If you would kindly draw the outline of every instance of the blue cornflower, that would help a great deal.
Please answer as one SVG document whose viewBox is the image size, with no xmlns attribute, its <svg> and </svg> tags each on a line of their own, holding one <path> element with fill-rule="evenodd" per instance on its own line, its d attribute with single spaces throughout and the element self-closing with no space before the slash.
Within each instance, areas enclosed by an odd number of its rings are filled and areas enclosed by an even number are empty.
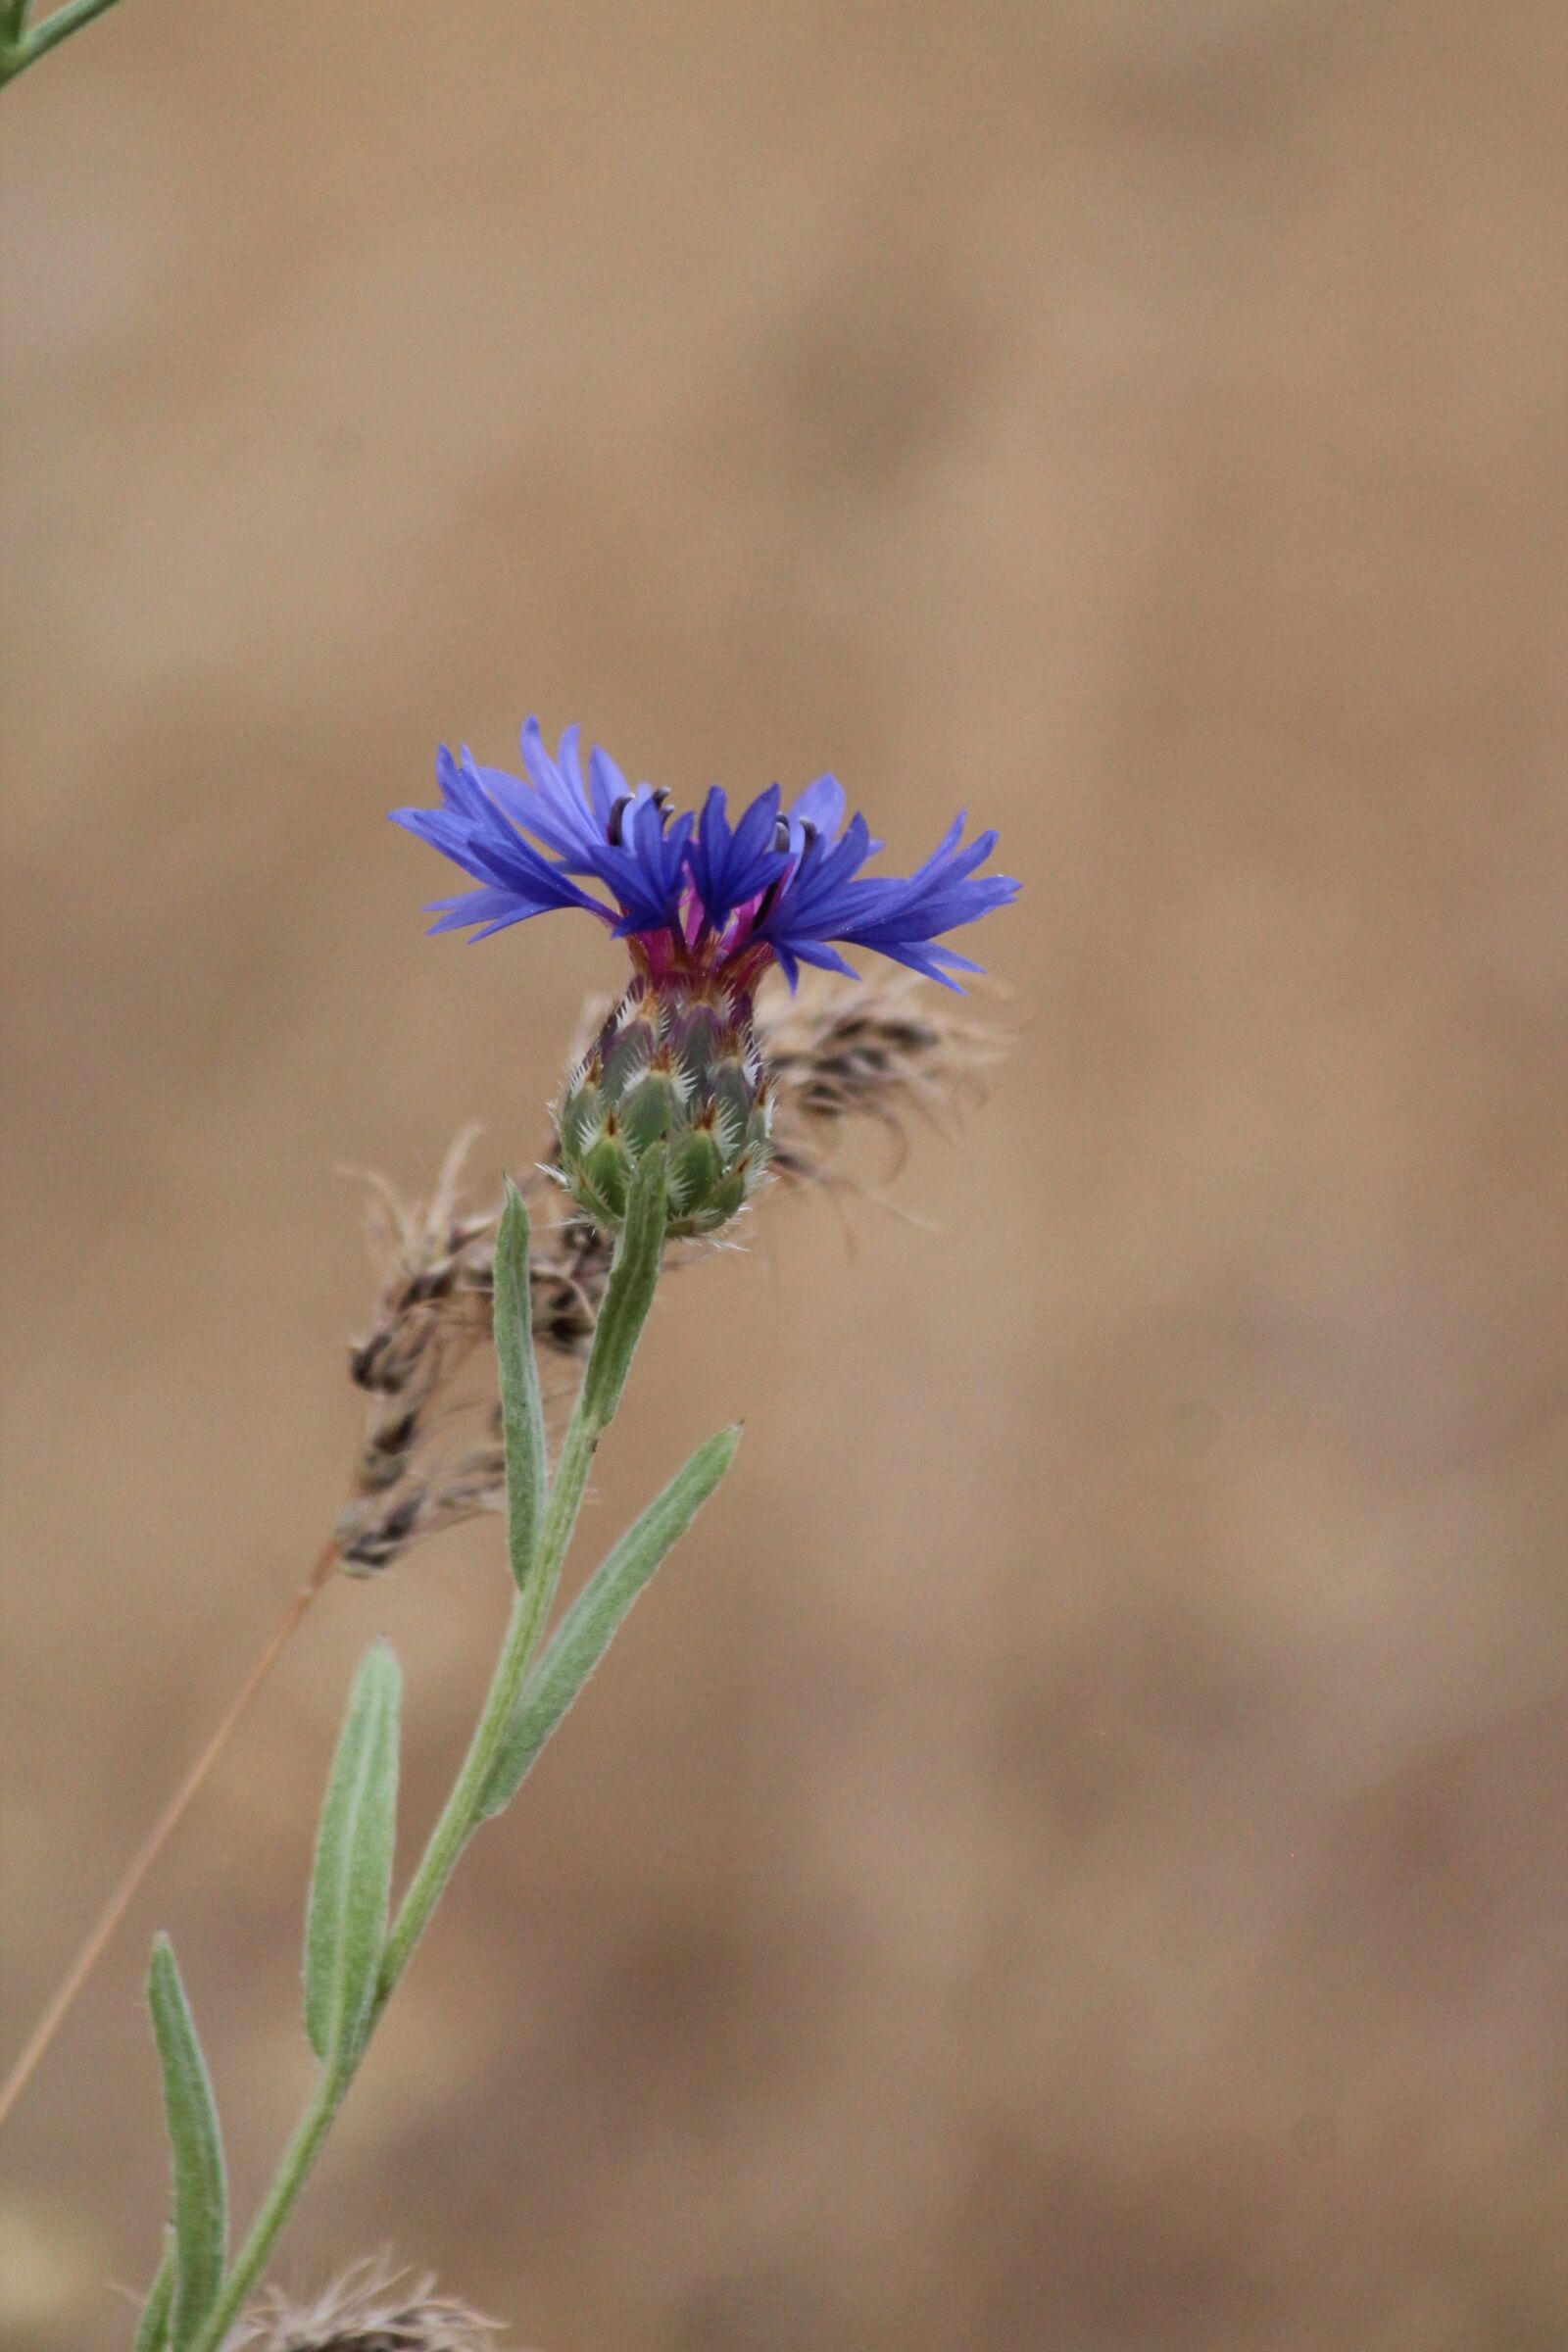
<svg viewBox="0 0 1568 2352">
<path fill-rule="evenodd" d="M 803 963 L 854 974 L 835 943 L 876 951 L 953 988 L 955 971 L 981 968 L 941 942 L 943 935 L 1011 901 L 1019 885 L 1008 877 L 977 874 L 996 847 L 992 831 L 964 845 L 961 816 L 924 864 L 904 880 L 862 871 L 880 847 L 858 813 L 847 822 L 844 791 L 832 775 L 818 777 L 786 806 L 776 784 L 760 795 L 731 824 L 724 791 L 712 787 L 699 816 L 670 814 L 667 793 L 642 783 L 633 788 L 605 752 L 593 750 L 584 786 L 575 725 L 565 731 L 553 760 L 532 717 L 522 730 L 523 778 L 441 752 L 437 760 L 440 808 L 397 809 L 393 817 L 473 876 L 478 889 L 435 904 L 438 931 L 473 925 L 475 938 L 559 906 L 584 906 L 628 940 L 637 968 L 655 982 L 678 973 L 721 979 L 734 997 L 747 996 L 766 963 L 776 961 L 793 988 Z"/>
</svg>

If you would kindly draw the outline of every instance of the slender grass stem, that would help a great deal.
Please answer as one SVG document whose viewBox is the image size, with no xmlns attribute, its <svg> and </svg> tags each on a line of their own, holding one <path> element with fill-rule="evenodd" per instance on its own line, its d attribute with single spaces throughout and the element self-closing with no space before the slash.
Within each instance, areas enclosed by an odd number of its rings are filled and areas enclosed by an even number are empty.
<svg viewBox="0 0 1568 2352">
<path fill-rule="evenodd" d="M 312 1604 L 330 1580 L 340 1560 L 337 1543 L 329 1540 L 288 1602 L 220 1721 L 162 1809 L 83 1940 L 25 2042 L 0 2084 L 0 2128 L 4 2124 L 42 2060 L 100 1957 L 188 1808 L 199 1793 L 237 1728 Z"/>
</svg>

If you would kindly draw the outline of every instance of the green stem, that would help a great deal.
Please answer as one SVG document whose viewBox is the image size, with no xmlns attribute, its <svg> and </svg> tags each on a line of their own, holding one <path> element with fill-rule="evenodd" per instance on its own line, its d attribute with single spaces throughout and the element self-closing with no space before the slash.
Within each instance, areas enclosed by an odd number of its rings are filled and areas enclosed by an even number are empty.
<svg viewBox="0 0 1568 2352">
<path fill-rule="evenodd" d="M 619 1253 L 596 1342 L 561 1450 L 531 1571 L 515 1591 L 509 1624 L 485 1701 L 456 1781 L 389 1932 L 368 2029 L 352 2058 L 324 2070 L 254 2224 L 189 2352 L 219 2352 L 262 2272 L 318 2155 L 378 2021 L 468 1840 L 485 1817 L 484 1799 L 497 1758 L 552 1608 L 597 1447 L 618 1402 L 621 1383 L 647 1315 L 662 1255 L 664 1214 L 662 1171 L 640 1255 L 650 1278 L 619 1284 Z"/>
<path fill-rule="evenodd" d="M 259 2214 L 190 2352 L 219 2352 L 253 2286 L 258 2280 L 292 2207 L 311 2173 L 352 2080 L 352 2071 L 326 2069 L 286 2150 Z"/>
<path fill-rule="evenodd" d="M 566 1505 L 569 1434 L 541 1545 L 540 1572 L 527 1590 L 515 1592 L 508 1629 L 483 1708 L 459 1774 L 390 1931 L 368 2032 L 352 2064 L 340 2073 L 328 2068 L 283 2158 L 267 2198 L 191 2352 L 217 2352 L 263 2271 L 293 2205 L 306 2182 L 380 2016 L 467 1842 L 481 1818 L 481 1799 L 545 1620 L 575 1520 L 593 1446 L 575 1482 L 575 1499 Z"/>
<path fill-rule="evenodd" d="M 0 37 L 0 84 L 13 77 L 60 42 L 114 5 L 116 0 L 64 0 L 48 17 L 27 26 L 28 0 L 10 0 L 5 10 L 4 33 Z"/>
<path fill-rule="evenodd" d="M 390 1930 L 372 2017 L 379 2016 L 440 1898 L 466 1842 L 482 1817 L 481 1800 L 553 1602 L 601 1429 L 590 1426 L 579 1399 L 561 1453 L 545 1522 L 536 1576 L 515 1595 L 508 1632 L 481 1715 L 460 1773 Z"/>
<path fill-rule="evenodd" d="M 480 1817 L 481 1797 L 542 1626 L 549 1554 L 541 1557 L 541 1574 L 528 1592 L 516 1592 L 507 1633 L 486 1699 L 460 1772 L 389 1936 L 369 2030 L 352 2063 L 342 2071 L 327 2068 L 283 2158 L 267 2198 L 190 2352 L 217 2352 L 261 2275 L 297 2197 L 303 2189 L 378 2020 Z"/>
</svg>

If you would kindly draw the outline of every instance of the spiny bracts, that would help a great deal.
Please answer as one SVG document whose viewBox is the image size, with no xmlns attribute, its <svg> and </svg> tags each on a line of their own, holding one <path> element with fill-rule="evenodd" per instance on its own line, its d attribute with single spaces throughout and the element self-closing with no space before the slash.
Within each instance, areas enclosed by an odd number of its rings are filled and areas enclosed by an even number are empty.
<svg viewBox="0 0 1568 2352">
<path fill-rule="evenodd" d="M 600 1225 L 612 1231 L 621 1223 L 636 1166 L 649 1148 L 662 1143 L 667 1151 L 668 1231 L 673 1239 L 710 1234 L 730 1222 L 762 1181 L 767 1168 L 772 1108 L 770 1088 L 755 1035 L 750 998 L 716 977 L 664 975 L 659 982 L 640 972 L 567 1083 L 556 1112 L 563 1180 L 575 1200 Z"/>
</svg>

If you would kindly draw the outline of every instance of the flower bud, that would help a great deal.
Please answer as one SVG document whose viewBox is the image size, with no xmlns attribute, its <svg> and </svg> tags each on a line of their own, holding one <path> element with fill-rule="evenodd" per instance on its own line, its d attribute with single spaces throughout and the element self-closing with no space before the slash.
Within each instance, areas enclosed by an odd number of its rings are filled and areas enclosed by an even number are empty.
<svg viewBox="0 0 1568 2352">
<path fill-rule="evenodd" d="M 637 976 L 565 1087 L 556 1114 L 564 1182 L 577 1203 L 601 1226 L 614 1231 L 624 1214 L 634 1170 L 646 1150 L 662 1141 L 668 1148 L 668 1232 L 672 1239 L 711 1234 L 730 1222 L 761 1181 L 768 1163 L 771 1094 L 754 1032 L 750 998 L 732 991 L 716 975 L 674 973 Z"/>
</svg>

